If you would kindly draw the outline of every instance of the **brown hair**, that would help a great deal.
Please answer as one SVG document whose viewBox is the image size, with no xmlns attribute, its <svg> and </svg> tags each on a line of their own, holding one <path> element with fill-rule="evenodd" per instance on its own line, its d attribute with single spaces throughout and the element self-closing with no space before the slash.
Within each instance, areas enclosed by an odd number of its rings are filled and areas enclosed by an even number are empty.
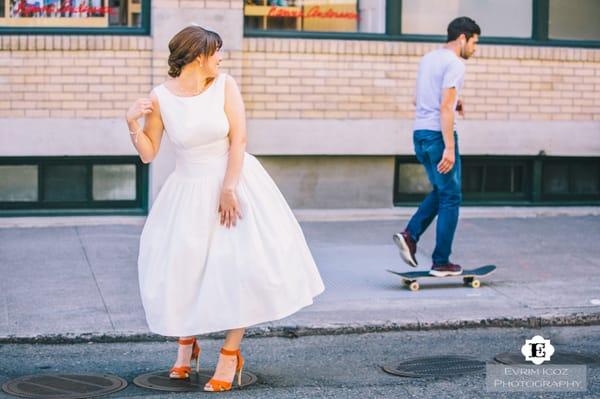
<svg viewBox="0 0 600 399">
<path fill-rule="evenodd" d="M 168 73 L 170 77 L 175 77 L 179 76 L 184 65 L 191 63 L 194 59 L 200 55 L 211 56 L 222 47 L 222 38 L 215 32 L 208 30 L 196 25 L 192 25 L 185 28 L 176 34 L 169 42 L 168 46 L 170 53 L 168 60 L 168 64 L 170 68 Z"/>
</svg>

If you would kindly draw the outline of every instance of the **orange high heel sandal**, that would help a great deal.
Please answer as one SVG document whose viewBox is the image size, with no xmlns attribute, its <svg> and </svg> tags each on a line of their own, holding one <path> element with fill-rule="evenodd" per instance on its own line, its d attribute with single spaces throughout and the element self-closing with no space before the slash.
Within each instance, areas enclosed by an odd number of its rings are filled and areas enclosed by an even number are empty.
<svg viewBox="0 0 600 399">
<path fill-rule="evenodd" d="M 238 386 L 241 386 L 241 382 L 242 372 L 244 364 L 244 359 L 241 354 L 239 349 L 237 350 L 228 350 L 224 348 L 221 348 L 220 353 L 227 356 L 236 356 L 237 361 L 236 368 L 237 378 L 237 382 Z M 211 378 L 208 382 L 204 387 L 204 391 L 215 392 L 228 391 L 232 389 L 232 382 L 221 381 Z M 235 373 L 234 378 L 235 380 Z"/>
<path fill-rule="evenodd" d="M 191 338 L 185 339 L 180 338 L 178 341 L 179 345 L 188 345 L 193 344 L 191 357 L 190 362 L 196 360 L 196 372 L 200 371 L 199 370 L 199 358 L 201 350 L 199 346 L 195 337 Z M 192 371 L 191 366 L 183 366 L 175 367 L 175 366 L 170 369 L 169 379 L 185 379 L 189 378 Z"/>
</svg>

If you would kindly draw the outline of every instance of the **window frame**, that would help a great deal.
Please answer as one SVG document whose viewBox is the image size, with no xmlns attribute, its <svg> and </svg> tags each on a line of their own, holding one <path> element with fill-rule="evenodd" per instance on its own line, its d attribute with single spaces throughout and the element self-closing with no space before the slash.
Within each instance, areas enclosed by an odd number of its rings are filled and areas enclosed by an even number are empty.
<svg viewBox="0 0 600 399">
<path fill-rule="evenodd" d="M 401 33 L 401 20 L 402 0 L 386 0 L 386 33 L 338 32 L 311 32 L 280 30 L 267 30 L 247 29 L 244 21 L 244 37 L 289 38 L 323 39 L 336 40 L 363 40 L 386 41 L 421 42 L 446 42 L 446 35 L 418 35 Z M 549 13 L 549 0 L 532 0 L 532 33 L 530 38 L 493 37 L 485 36 L 485 31 L 478 43 L 485 44 L 514 45 L 548 47 L 567 47 L 600 48 L 600 40 L 550 39 L 548 35 Z"/>
<path fill-rule="evenodd" d="M 18 27 L 0 26 L 0 35 L 118 35 L 125 36 L 129 35 L 136 36 L 147 36 L 151 34 L 150 24 L 151 24 L 151 0 L 141 0 L 141 27 L 102 27 L 98 28 L 76 27 L 40 27 L 30 26 Z"/>
<path fill-rule="evenodd" d="M 148 165 L 144 164 L 137 156 L 28 156 L 24 157 L 0 157 L 0 166 L 11 165 L 9 166 L 32 165 L 37 166 L 37 183 L 38 197 L 36 201 L 0 201 L 0 216 L 56 215 L 122 214 L 127 215 L 146 215 L 148 210 L 148 186 L 149 174 Z M 121 164 L 136 165 L 136 200 L 92 200 L 93 180 L 93 165 Z M 47 202 L 43 200 L 44 186 L 44 168 L 49 165 L 75 165 L 85 165 L 87 174 L 86 185 L 87 200 L 83 201 L 53 201 Z"/>
<path fill-rule="evenodd" d="M 524 193 L 518 193 L 467 193 L 463 192 L 463 201 L 461 205 L 468 206 L 596 206 L 600 204 L 600 194 L 583 194 L 579 195 L 571 193 L 556 195 L 551 195 L 543 193 L 543 170 L 545 165 L 558 163 L 570 165 L 581 161 L 600 164 L 600 157 L 537 156 L 485 156 L 461 155 L 463 179 L 465 162 L 471 162 L 492 165 L 508 161 L 517 164 L 523 164 L 525 168 L 523 178 Z M 398 181 L 399 166 L 404 163 L 420 164 L 415 156 L 402 155 L 395 157 L 393 191 L 393 205 L 398 207 L 407 206 L 418 206 L 428 193 L 399 193 Z M 572 184 L 571 179 L 568 186 Z"/>
</svg>

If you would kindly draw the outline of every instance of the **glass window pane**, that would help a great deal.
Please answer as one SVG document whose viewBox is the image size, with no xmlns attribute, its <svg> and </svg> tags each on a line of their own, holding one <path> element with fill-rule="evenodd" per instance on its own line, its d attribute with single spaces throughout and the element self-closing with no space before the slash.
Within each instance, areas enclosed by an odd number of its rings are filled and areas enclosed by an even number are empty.
<svg viewBox="0 0 600 399">
<path fill-rule="evenodd" d="M 486 169 L 486 177 L 484 191 L 487 192 L 501 192 L 506 193 L 511 192 L 511 167 L 503 165 L 489 165 Z"/>
<path fill-rule="evenodd" d="M 426 34 L 447 35 L 447 25 L 455 18 L 461 16 L 468 16 L 474 19 L 481 28 L 483 36 L 494 37 L 515 37 L 530 38 L 532 33 L 532 0 L 403 0 L 401 21 L 402 33 L 407 34 Z"/>
<path fill-rule="evenodd" d="M 0 201 L 38 201 L 38 169 L 37 165 L 2 165 L 0 168 Z"/>
<path fill-rule="evenodd" d="M 600 40 L 600 0 L 550 0 L 549 5 L 549 37 L 554 39 Z"/>
<path fill-rule="evenodd" d="M 407 194 L 410 193 L 429 193 L 433 188 L 429 181 L 424 167 L 420 164 L 414 164 L 407 163 L 399 165 L 398 176 L 398 192 Z"/>
<path fill-rule="evenodd" d="M 279 30 L 333 32 L 360 32 L 385 33 L 385 0 L 252 0 L 245 0 L 244 12 L 245 29 L 264 30 L 274 29 Z"/>
<path fill-rule="evenodd" d="M 599 194 L 599 190 L 600 180 L 598 164 L 582 163 L 572 164 L 571 170 L 572 188 L 572 194 Z"/>
<path fill-rule="evenodd" d="M 136 169 L 135 165 L 93 165 L 93 200 L 136 200 Z"/>
<path fill-rule="evenodd" d="M 462 165 L 462 186 L 464 192 L 468 192 L 477 193 L 482 192 L 483 166 L 477 165 Z"/>
<path fill-rule="evenodd" d="M 544 166 L 543 175 L 543 192 L 546 194 L 568 194 L 569 190 L 568 171 L 568 165 L 564 164 L 548 164 Z"/>
<path fill-rule="evenodd" d="M 87 201 L 87 191 L 86 187 L 87 179 L 87 169 L 86 165 L 47 165 L 44 169 L 44 174 L 43 185 L 45 201 Z"/>
<path fill-rule="evenodd" d="M 0 8 L 4 18 L 0 21 L 0 27 L 85 27 L 94 28 L 115 26 L 120 27 L 141 27 L 141 0 L 1 0 L 4 9 Z"/>
</svg>

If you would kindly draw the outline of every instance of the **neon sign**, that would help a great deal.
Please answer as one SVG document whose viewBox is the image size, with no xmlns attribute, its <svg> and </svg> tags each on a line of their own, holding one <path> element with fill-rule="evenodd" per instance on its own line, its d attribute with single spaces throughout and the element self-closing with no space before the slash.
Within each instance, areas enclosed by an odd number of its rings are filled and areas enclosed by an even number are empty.
<svg viewBox="0 0 600 399">
<path fill-rule="evenodd" d="M 291 10 L 281 7 L 274 6 L 269 9 L 266 17 L 291 17 L 296 18 L 300 17 L 307 18 L 318 18 L 341 19 L 358 19 L 358 15 L 356 12 L 340 11 L 336 11 L 330 8 L 323 12 L 320 6 L 316 6 L 310 7 L 306 12 L 304 9 L 298 10 Z"/>
</svg>

